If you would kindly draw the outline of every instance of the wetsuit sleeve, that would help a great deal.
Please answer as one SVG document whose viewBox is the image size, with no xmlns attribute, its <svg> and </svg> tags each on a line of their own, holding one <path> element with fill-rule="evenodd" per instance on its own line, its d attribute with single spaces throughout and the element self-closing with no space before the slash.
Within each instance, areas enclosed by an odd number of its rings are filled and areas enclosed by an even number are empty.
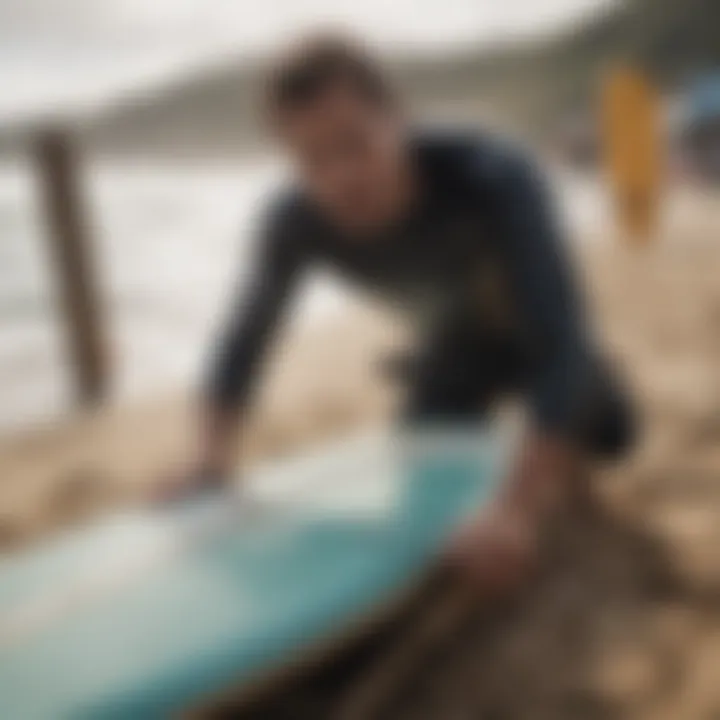
<svg viewBox="0 0 720 720">
<path fill-rule="evenodd" d="M 541 430 L 565 436 L 571 435 L 590 383 L 591 365 L 588 338 L 587 321 L 566 252 L 558 220 L 545 180 L 532 162 L 513 150 L 493 160 L 491 188 L 491 202 L 499 229 L 500 250 L 505 259 L 517 303 L 516 310 L 534 353 L 530 382 L 530 403 L 536 423 Z"/>
<path fill-rule="evenodd" d="M 302 268 L 305 264 L 305 254 L 294 231 L 292 219 L 278 209 L 270 213 L 262 231 L 255 258 L 248 280 L 241 292 L 222 331 L 212 356 L 206 386 L 206 396 L 211 406 L 221 410 L 239 410 L 246 404 L 253 389 L 260 364 L 267 348 L 283 318 Z"/>
</svg>

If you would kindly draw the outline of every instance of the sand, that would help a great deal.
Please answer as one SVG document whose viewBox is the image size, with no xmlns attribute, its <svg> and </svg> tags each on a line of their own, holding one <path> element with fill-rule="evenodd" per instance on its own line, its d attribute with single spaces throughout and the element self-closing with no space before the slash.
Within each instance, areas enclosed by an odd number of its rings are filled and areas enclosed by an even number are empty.
<svg viewBox="0 0 720 720">
<path fill-rule="evenodd" d="M 402 677 L 390 683 L 379 716 L 391 718 L 474 718 L 706 720 L 720 719 L 720 241 L 720 201 L 705 200 L 679 213 L 657 246 L 633 250 L 610 243 L 584 245 L 578 257 L 605 342 L 634 390 L 644 423 L 643 441 L 632 459 L 616 467 L 596 468 L 594 487 L 599 503 L 560 522 L 548 544 L 541 573 L 527 593 L 510 606 L 478 609 L 464 616 L 430 647 L 419 650 Z M 0 542 L 7 552 L 62 526 L 140 499 L 168 463 L 188 451 L 190 399 L 178 397 L 78 418 L 61 425 L 0 442 Z M 277 353 L 256 414 L 246 432 L 245 459 L 277 455 L 389 418 L 395 398 L 391 386 L 380 377 L 376 361 L 403 340 L 401 331 L 372 310 L 354 311 L 351 319 L 288 338 Z M 372 649 L 349 663 L 341 678 L 327 669 L 256 707 L 245 717 L 332 718 L 367 677 L 423 626 L 423 609 L 374 641 Z"/>
</svg>

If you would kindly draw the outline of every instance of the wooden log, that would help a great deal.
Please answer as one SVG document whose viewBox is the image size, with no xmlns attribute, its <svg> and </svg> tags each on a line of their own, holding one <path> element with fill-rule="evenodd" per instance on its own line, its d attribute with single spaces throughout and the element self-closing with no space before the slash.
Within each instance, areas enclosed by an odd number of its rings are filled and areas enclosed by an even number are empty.
<svg viewBox="0 0 720 720">
<path fill-rule="evenodd" d="M 41 188 L 59 293 L 67 330 L 67 345 L 75 376 L 76 393 L 79 403 L 84 406 L 95 405 L 106 396 L 108 384 L 108 365 L 103 338 L 100 302 L 91 250 L 87 220 L 82 200 L 78 175 L 78 163 L 69 133 L 59 130 L 45 130 L 37 135 L 34 142 L 34 152 L 40 175 Z"/>
</svg>

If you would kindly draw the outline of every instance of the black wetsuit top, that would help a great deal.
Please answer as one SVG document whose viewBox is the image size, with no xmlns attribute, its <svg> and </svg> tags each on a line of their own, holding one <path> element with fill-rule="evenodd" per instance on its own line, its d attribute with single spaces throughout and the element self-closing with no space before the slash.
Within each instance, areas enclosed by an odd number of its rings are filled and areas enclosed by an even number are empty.
<svg viewBox="0 0 720 720">
<path fill-rule="evenodd" d="M 260 360 L 304 269 L 320 264 L 331 268 L 347 279 L 407 309 L 432 334 L 460 318 L 480 336 L 510 336 L 523 346 L 531 359 L 526 394 L 537 423 L 546 430 L 561 431 L 572 423 L 577 397 L 587 375 L 589 353 L 585 320 L 566 260 L 561 236 L 543 180 L 536 168 L 520 151 L 481 134 L 425 134 L 412 138 L 412 150 L 422 190 L 421 200 L 403 221 L 372 238 L 349 238 L 329 222 L 297 189 L 275 199 L 269 211 L 252 282 L 230 320 L 214 358 L 208 390 L 211 402 L 219 408 L 240 407 L 247 401 Z"/>
</svg>

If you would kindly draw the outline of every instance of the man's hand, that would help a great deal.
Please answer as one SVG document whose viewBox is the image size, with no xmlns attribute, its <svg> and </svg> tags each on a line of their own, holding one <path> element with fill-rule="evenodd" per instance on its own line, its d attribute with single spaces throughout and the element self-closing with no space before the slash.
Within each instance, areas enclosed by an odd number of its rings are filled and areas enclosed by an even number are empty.
<svg viewBox="0 0 720 720">
<path fill-rule="evenodd" d="M 539 543 L 539 534 L 545 522 L 563 507 L 568 496 L 575 463 L 574 454 L 563 444 L 534 437 L 527 442 L 513 473 L 490 508 L 484 510 L 460 530 L 449 548 L 448 559 L 467 579 L 491 596 L 502 595 L 518 590 L 534 569 Z"/>
<path fill-rule="evenodd" d="M 151 501 L 160 505 L 178 502 L 226 487 L 229 482 L 230 472 L 221 473 L 210 470 L 201 463 L 191 463 L 165 475 L 152 489 Z"/>
<path fill-rule="evenodd" d="M 227 412 L 209 409 L 201 415 L 198 447 L 194 453 L 193 459 L 184 466 L 162 477 L 152 493 L 152 500 L 160 503 L 175 502 L 226 486 L 230 481 L 234 464 L 235 436 L 238 423 L 235 415 Z"/>
<path fill-rule="evenodd" d="M 463 578 L 484 593 L 491 597 L 511 593 L 519 589 L 532 571 L 537 544 L 535 523 L 531 517 L 509 503 L 498 502 L 463 526 L 453 540 L 446 556 L 452 567 L 459 571 Z"/>
</svg>

